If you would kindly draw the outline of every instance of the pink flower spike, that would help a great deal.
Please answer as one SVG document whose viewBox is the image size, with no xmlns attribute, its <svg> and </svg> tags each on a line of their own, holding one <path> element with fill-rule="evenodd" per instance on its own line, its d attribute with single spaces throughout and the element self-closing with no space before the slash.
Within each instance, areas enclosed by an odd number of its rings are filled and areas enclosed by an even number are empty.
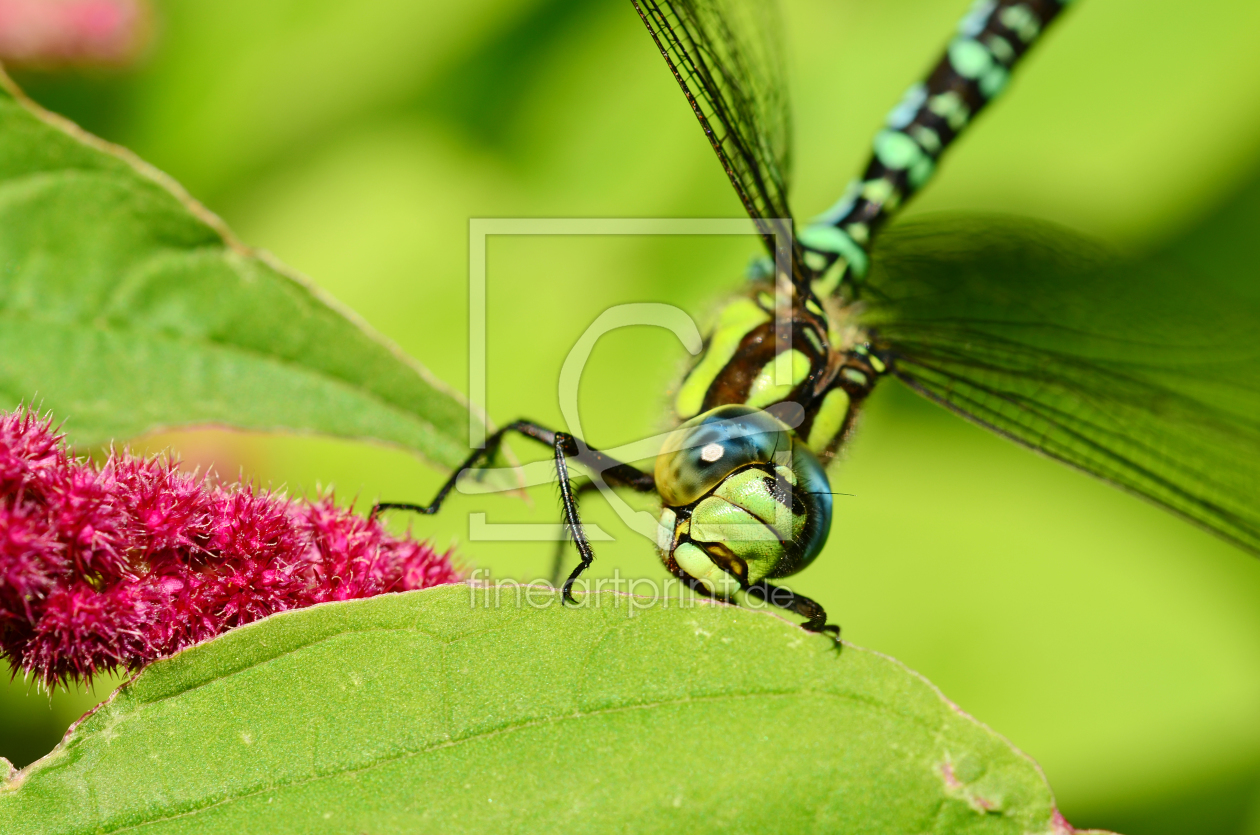
<svg viewBox="0 0 1260 835">
<path fill-rule="evenodd" d="M 0 654 L 48 687 L 119 667 L 133 669 L 230 629 L 278 612 L 327 601 L 346 600 L 461 581 L 462 575 L 448 554 L 438 554 L 429 544 L 392 537 L 380 524 L 337 507 L 330 495 L 312 503 L 294 500 L 245 485 L 218 487 L 179 471 L 174 461 L 113 453 L 102 466 L 72 457 L 50 420 L 23 408 L 0 416 Z"/>
</svg>

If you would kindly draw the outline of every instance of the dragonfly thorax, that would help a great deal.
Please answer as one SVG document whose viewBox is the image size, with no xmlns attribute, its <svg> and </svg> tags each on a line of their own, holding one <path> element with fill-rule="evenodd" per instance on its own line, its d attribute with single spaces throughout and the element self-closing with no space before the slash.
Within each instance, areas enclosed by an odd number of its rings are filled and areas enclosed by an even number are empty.
<svg viewBox="0 0 1260 835">
<path fill-rule="evenodd" d="M 685 377 L 676 394 L 673 410 L 680 421 L 687 421 L 721 406 L 738 404 L 762 410 L 780 403 L 798 403 L 804 411 L 801 422 L 793 426 L 797 436 L 823 461 L 829 460 L 852 421 L 856 405 L 867 395 L 884 367 L 866 351 L 864 333 L 855 328 L 836 326 L 844 318 L 826 310 L 811 294 L 799 295 L 794 289 L 786 300 L 776 298 L 774 284 L 759 281 L 723 305 L 706 339 L 702 355 Z"/>
<path fill-rule="evenodd" d="M 767 412 L 744 405 L 719 406 L 688 421 L 672 433 L 656 463 L 655 480 L 663 503 L 658 542 L 665 565 L 677 576 L 699 581 L 709 592 L 723 597 L 748 584 L 796 573 L 815 558 L 825 543 L 831 522 L 832 500 L 828 480 L 820 461 L 786 424 Z"/>
</svg>

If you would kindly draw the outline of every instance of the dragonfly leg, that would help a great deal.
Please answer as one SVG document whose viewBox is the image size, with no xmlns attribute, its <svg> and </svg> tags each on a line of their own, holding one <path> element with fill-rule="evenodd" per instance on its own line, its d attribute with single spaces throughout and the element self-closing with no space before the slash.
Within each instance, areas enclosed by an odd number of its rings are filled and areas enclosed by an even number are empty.
<svg viewBox="0 0 1260 835">
<path fill-rule="evenodd" d="M 383 510 L 405 510 L 427 515 L 438 513 L 442 504 L 464 472 L 483 462 L 489 461 L 501 446 L 504 436 L 511 431 L 521 431 L 522 425 L 546 432 L 528 421 L 518 421 L 500 429 L 487 438 L 484 447 L 473 452 L 451 475 L 428 505 L 409 503 L 387 502 L 375 504 L 369 517 L 375 519 Z M 553 441 L 549 438 L 544 442 L 550 445 Z M 529 431 L 521 433 L 534 437 Z"/>
<path fill-rule="evenodd" d="M 582 528 L 576 497 L 592 485 L 585 485 L 575 490 L 570 479 L 567 459 L 572 458 L 590 468 L 610 486 L 629 487 L 640 492 L 654 492 L 656 488 L 653 476 L 578 442 L 572 435 L 547 429 L 530 421 L 518 420 L 501 428 L 488 438 L 484 447 L 473 452 L 441 487 L 429 505 L 406 503 L 377 503 L 370 514 L 373 519 L 383 510 L 406 510 L 428 515 L 436 513 L 463 473 L 479 464 L 490 460 L 500 447 L 507 432 L 516 432 L 553 448 L 566 525 L 582 559 L 563 585 L 562 594 L 567 601 L 574 602 L 571 592 L 572 585 L 594 559 L 593 551 Z"/>
<path fill-rule="evenodd" d="M 805 630 L 829 634 L 836 643 L 837 649 L 840 645 L 840 626 L 827 623 L 827 616 L 823 607 L 812 599 L 783 587 L 771 585 L 763 580 L 749 585 L 744 591 L 759 599 L 804 617 L 806 621 L 802 626 Z"/>
<path fill-rule="evenodd" d="M 614 487 L 626 487 L 644 493 L 656 491 L 653 474 L 643 472 L 630 465 L 618 462 L 602 473 L 601 478 L 608 485 Z M 565 553 L 569 540 L 566 536 L 558 541 L 553 561 L 553 566 L 550 578 L 552 585 L 559 585 Z M 599 484 L 594 481 L 588 481 L 578 485 L 574 492 L 575 504 L 580 505 L 582 495 L 599 489 Z M 605 462 L 611 462 L 615 460 L 599 452 Z"/>
<path fill-rule="evenodd" d="M 591 468 L 607 483 L 613 486 L 624 486 L 643 492 L 656 492 L 654 477 L 589 447 L 583 450 L 571 434 L 556 432 L 554 436 L 554 454 L 562 501 L 562 506 L 570 535 L 579 553 L 580 562 L 570 574 L 562 587 L 562 596 L 567 602 L 576 603 L 571 592 L 574 583 L 594 560 L 593 550 L 586 536 L 580 521 L 577 498 L 582 489 L 575 490 L 569 477 L 567 458 L 572 457 Z"/>
<path fill-rule="evenodd" d="M 570 539 L 566 536 L 562 536 L 557 542 L 550 579 L 552 586 L 559 585 L 567 545 Z M 596 483 L 588 481 L 578 486 L 574 492 L 574 502 L 580 505 L 582 495 L 598 488 Z"/>
<path fill-rule="evenodd" d="M 571 572 L 562 589 L 562 598 L 571 603 L 576 603 L 571 593 L 571 589 L 575 581 L 590 565 L 594 559 L 593 551 L 581 524 L 577 501 L 568 470 L 568 449 L 576 449 L 576 439 L 566 433 L 556 432 L 554 436 L 553 449 L 565 521 L 580 558 L 579 565 Z"/>
</svg>

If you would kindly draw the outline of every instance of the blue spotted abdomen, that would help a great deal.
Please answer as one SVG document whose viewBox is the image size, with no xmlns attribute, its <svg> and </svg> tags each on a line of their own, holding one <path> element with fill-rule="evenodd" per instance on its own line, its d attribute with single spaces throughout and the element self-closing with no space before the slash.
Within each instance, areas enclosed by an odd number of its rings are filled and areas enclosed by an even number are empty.
<svg viewBox="0 0 1260 835">
<path fill-rule="evenodd" d="M 926 79 L 913 85 L 887 118 L 886 127 L 875 136 L 871 158 L 862 177 L 852 183 L 840 202 L 799 232 L 799 240 L 806 251 L 806 263 L 819 274 L 828 273 L 816 289 L 821 296 L 831 292 L 846 273 L 865 274 L 868 253 L 875 231 L 930 179 L 942 154 L 975 118 L 977 114 L 1005 88 L 1013 68 L 1070 0 L 978 0 L 963 20 L 943 56 Z"/>
</svg>

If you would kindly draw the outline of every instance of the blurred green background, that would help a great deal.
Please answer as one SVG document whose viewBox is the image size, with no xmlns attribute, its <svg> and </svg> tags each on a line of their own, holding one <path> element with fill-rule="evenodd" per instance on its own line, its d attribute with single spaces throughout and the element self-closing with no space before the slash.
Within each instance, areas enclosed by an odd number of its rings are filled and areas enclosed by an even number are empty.
<svg viewBox="0 0 1260 835">
<path fill-rule="evenodd" d="M 628 2 L 477 0 L 449 4 L 375 0 L 166 0 L 156 3 L 157 35 L 146 60 L 127 71 L 14 73 L 36 99 L 170 172 L 254 245 L 270 250 L 332 293 L 456 388 L 467 389 L 467 235 L 469 217 L 740 217 L 740 207 L 670 75 Z M 791 585 L 825 604 L 849 640 L 898 657 L 1040 762 L 1070 822 L 1131 833 L 1260 833 L 1260 563 L 1167 514 L 976 428 L 888 382 L 874 395 L 851 449 L 831 470 L 839 505 L 827 552 Z M 1073 6 L 1018 73 L 1009 91 L 952 153 L 911 212 L 961 208 L 1008 211 L 1054 220 L 1137 251 L 1157 245 L 1213 212 L 1224 212 L 1237 236 L 1260 229 L 1260 200 L 1244 192 L 1260 159 L 1260 5 L 1251 0 L 1086 0 Z M 750 238 L 492 238 L 488 264 L 488 411 L 499 424 L 520 416 L 558 425 L 557 373 L 574 340 L 610 304 L 667 301 L 698 315 L 738 284 L 755 244 Z M 785 14 L 797 132 L 794 204 L 803 218 L 827 207 L 864 162 L 870 137 L 901 92 L 933 62 L 968 0 L 786 0 Z M 188 462 L 307 494 L 332 484 L 343 499 L 427 500 L 442 476 L 406 454 L 363 444 L 204 431 L 147 438 L 141 448 L 174 447 Z M 582 418 L 590 443 L 612 447 L 662 427 L 668 388 L 686 355 L 665 331 L 630 327 L 603 338 L 582 377 Z M 468 511 L 486 511 L 488 522 L 557 520 L 553 486 L 533 490 L 533 507 L 509 497 L 458 496 L 443 514 L 413 527 L 499 577 L 530 579 L 548 572 L 551 544 L 468 542 Z M 0 754 L 22 765 L 46 752 L 74 718 L 114 685 L 48 697 L 19 680 L 0 691 Z M 661 578 L 653 546 L 624 529 L 600 500 L 589 502 L 589 517 L 619 538 L 598 548 L 597 573 Z M 1255 291 L 1257 267 L 1228 264 Z"/>
</svg>

